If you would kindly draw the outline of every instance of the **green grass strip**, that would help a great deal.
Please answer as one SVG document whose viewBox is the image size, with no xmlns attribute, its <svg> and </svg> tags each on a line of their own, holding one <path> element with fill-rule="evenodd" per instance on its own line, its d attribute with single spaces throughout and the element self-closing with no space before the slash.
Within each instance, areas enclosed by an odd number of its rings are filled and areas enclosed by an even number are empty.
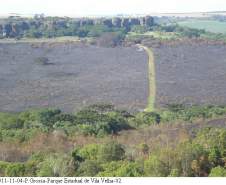
<svg viewBox="0 0 226 185">
<path fill-rule="evenodd" d="M 143 48 L 146 52 L 148 55 L 148 71 L 149 87 L 149 91 L 148 104 L 145 110 L 145 111 L 150 112 L 154 111 L 155 109 L 156 92 L 156 81 L 155 68 L 154 55 L 152 49 L 151 49 L 147 47 L 142 45 L 138 45 L 138 47 Z"/>
</svg>

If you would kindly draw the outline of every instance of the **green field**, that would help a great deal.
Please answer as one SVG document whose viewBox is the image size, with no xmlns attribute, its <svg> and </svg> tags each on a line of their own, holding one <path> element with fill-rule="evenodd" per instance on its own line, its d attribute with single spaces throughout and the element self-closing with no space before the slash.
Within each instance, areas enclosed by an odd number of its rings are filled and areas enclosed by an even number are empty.
<svg viewBox="0 0 226 185">
<path fill-rule="evenodd" d="M 128 37 L 133 37 L 142 36 L 140 37 L 144 36 L 148 37 L 149 36 L 157 39 L 166 40 L 170 40 L 177 39 L 181 36 L 180 35 L 174 32 L 169 32 L 153 31 L 147 31 L 149 32 L 141 33 L 129 32 L 128 35 Z"/>
<path fill-rule="evenodd" d="M 181 26 L 190 27 L 188 28 L 205 29 L 207 31 L 217 33 L 226 33 L 226 22 L 222 22 L 211 20 L 200 20 L 190 19 L 192 20 L 182 21 L 181 21 L 177 23 Z"/>
<path fill-rule="evenodd" d="M 0 43 L 36 43 L 49 42 L 47 43 L 55 42 L 53 43 L 58 42 L 56 43 L 60 42 L 64 43 L 65 42 L 79 42 L 84 41 L 91 42 L 93 38 L 89 37 L 84 38 L 80 38 L 76 36 L 61 36 L 63 37 L 47 38 L 20 38 L 22 39 L 8 38 L 0 39 Z"/>
</svg>

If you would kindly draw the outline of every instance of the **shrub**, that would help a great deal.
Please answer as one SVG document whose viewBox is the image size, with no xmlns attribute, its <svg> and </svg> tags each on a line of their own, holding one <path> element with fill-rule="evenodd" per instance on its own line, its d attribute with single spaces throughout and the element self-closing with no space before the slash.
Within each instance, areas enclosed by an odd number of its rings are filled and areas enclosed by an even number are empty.
<svg viewBox="0 0 226 185">
<path fill-rule="evenodd" d="M 178 119 L 178 114 L 177 113 L 166 110 L 165 110 L 160 113 L 161 121 L 161 122 L 166 123 L 174 121 Z"/>
<path fill-rule="evenodd" d="M 37 168 L 37 163 L 33 162 L 26 162 L 25 165 L 25 175 L 23 176 L 32 177 L 36 176 Z"/>
<path fill-rule="evenodd" d="M 109 104 L 92 104 L 94 105 L 90 105 L 90 106 L 86 108 L 88 109 L 96 111 L 99 113 L 103 114 L 104 113 L 110 112 L 115 110 L 115 107 L 113 105 Z"/>
<path fill-rule="evenodd" d="M 83 154 L 78 153 L 80 152 L 80 148 L 75 148 L 72 152 L 72 154 L 71 154 L 74 160 L 75 161 L 77 162 L 81 162 L 85 160 L 83 157 L 86 157 L 81 155 Z"/>
<path fill-rule="evenodd" d="M 222 128 L 210 128 L 208 127 L 201 130 L 197 133 L 196 137 L 193 141 L 193 142 L 201 145 L 204 146 L 207 151 L 210 152 L 210 150 L 214 150 L 212 152 L 216 150 L 216 149 L 221 151 L 221 155 L 225 155 L 226 147 L 226 129 Z"/>
<path fill-rule="evenodd" d="M 25 175 L 25 172 L 26 168 L 24 164 L 20 163 L 11 163 L 13 164 L 9 164 L 6 168 L 5 172 L 6 176 L 13 177 L 21 177 Z"/>
<path fill-rule="evenodd" d="M 95 129 L 93 125 L 79 124 L 81 125 L 76 126 L 77 129 L 76 130 L 80 133 L 86 136 L 90 135 L 94 135 L 95 137 L 96 134 Z"/>
<path fill-rule="evenodd" d="M 98 172 L 98 176 L 103 176 L 110 177 L 108 176 L 119 177 L 138 177 L 143 175 L 143 169 L 142 165 L 136 162 L 120 161 L 111 161 L 113 162 L 103 164 L 102 166 L 104 170 L 99 173 Z"/>
<path fill-rule="evenodd" d="M 38 121 L 40 121 L 43 125 L 48 127 L 52 127 L 55 122 L 56 122 L 56 118 L 55 116 L 60 114 L 62 112 L 58 109 L 45 109 L 41 111 L 40 111 L 38 115 Z"/>
<path fill-rule="evenodd" d="M 81 163 L 79 168 L 78 171 L 79 176 L 96 176 L 102 169 L 100 165 L 97 161 L 89 160 L 87 160 Z"/>
<path fill-rule="evenodd" d="M 49 65 L 50 63 L 49 64 L 49 59 L 46 57 L 39 57 L 35 59 L 34 58 L 35 63 L 42 65 Z"/>
<path fill-rule="evenodd" d="M 42 152 L 36 152 L 38 153 L 34 153 L 29 157 L 29 161 L 37 163 L 39 163 L 43 161 L 44 161 L 46 156 L 45 157 L 46 154 Z"/>
<path fill-rule="evenodd" d="M 212 168 L 211 173 L 210 171 L 209 177 L 226 177 L 226 169 L 224 167 L 218 166 L 219 167 Z"/>
<path fill-rule="evenodd" d="M 0 161 L 0 176 L 5 176 L 6 174 L 5 173 L 6 169 L 10 163 L 2 161 Z"/>
<path fill-rule="evenodd" d="M 113 142 L 112 142 L 105 144 L 101 145 L 99 150 L 98 152 L 98 156 L 99 160 L 105 162 L 114 161 L 123 160 L 125 157 L 125 152 L 124 147 L 120 144 Z"/>
<path fill-rule="evenodd" d="M 76 113 L 76 124 L 93 124 L 98 121 L 100 121 L 104 119 L 105 115 L 102 115 L 97 112 L 97 111 L 89 109 L 84 109 Z"/>
<path fill-rule="evenodd" d="M 53 170 L 52 170 L 51 166 L 47 163 L 42 163 L 37 171 L 37 176 L 40 177 L 49 177 L 54 176 Z"/>
<path fill-rule="evenodd" d="M 119 168 L 115 171 L 115 175 L 118 177 L 138 177 L 143 175 L 143 169 L 141 165 L 137 163 L 133 162 L 121 162 L 120 168 Z"/>
<path fill-rule="evenodd" d="M 23 128 L 23 123 L 19 118 L 18 120 L 18 115 L 14 114 L 4 113 L 0 113 L 0 129 L 10 129 Z"/>
<path fill-rule="evenodd" d="M 74 174 L 75 168 L 72 158 L 70 156 L 61 154 L 53 154 L 51 155 L 46 157 L 44 161 L 41 162 L 38 168 L 37 172 L 37 176 L 47 177 L 54 176 L 58 177 L 58 176 L 62 177 L 63 176 L 71 176 Z"/>
<path fill-rule="evenodd" d="M 144 170 L 145 176 L 156 177 L 163 177 L 168 176 L 168 171 L 164 163 L 160 161 L 158 157 L 154 155 L 151 155 L 148 160 L 147 159 L 144 163 Z"/>
<path fill-rule="evenodd" d="M 205 119 L 212 118 L 226 114 L 226 108 L 223 106 L 200 106 L 194 105 L 196 106 L 185 107 L 184 105 L 176 104 L 171 104 L 169 105 L 168 106 L 168 110 L 165 110 L 161 112 L 160 113 L 161 120 L 164 122 L 172 121 L 176 120 L 191 121 L 191 122 L 195 120 L 200 118 Z"/>
<path fill-rule="evenodd" d="M 88 159 L 89 160 L 97 160 L 98 158 L 97 153 L 98 155 L 99 145 L 97 144 L 90 144 L 88 145 L 87 145 L 80 149 L 79 152 L 78 152 L 81 157 L 86 160 Z"/>
<path fill-rule="evenodd" d="M 133 126 L 137 127 L 147 125 L 159 124 L 161 120 L 161 118 L 159 114 L 154 112 L 141 112 L 137 114 L 136 114 L 135 118 L 130 119 L 130 124 Z"/>
<path fill-rule="evenodd" d="M 58 126 L 61 127 L 64 126 L 60 123 L 65 123 L 65 126 L 70 125 L 71 125 L 75 122 L 75 118 L 76 119 L 74 115 L 62 113 L 61 110 L 57 109 L 39 109 L 35 110 L 31 110 L 24 112 L 20 113 L 19 116 L 20 120 L 22 120 L 26 128 L 41 127 L 45 127 L 52 128 L 53 126 L 58 127 Z M 59 123 L 55 125 L 54 125 L 55 123 Z"/>
<path fill-rule="evenodd" d="M 116 172 L 118 168 L 120 168 L 123 162 L 124 161 L 113 161 L 106 163 L 102 164 L 103 171 L 99 172 L 97 176 L 103 177 L 102 176 L 106 177 L 110 177 L 110 176 L 114 177 L 116 176 Z"/>
<path fill-rule="evenodd" d="M 221 153 L 219 148 L 215 146 L 216 147 L 212 147 L 209 152 L 208 159 L 212 166 L 215 166 L 213 167 L 220 165 L 224 165 L 222 158 Z"/>
<path fill-rule="evenodd" d="M 179 144 L 176 150 L 179 155 L 178 156 L 179 160 L 180 158 L 181 174 L 183 176 L 196 176 L 202 174 L 208 173 L 209 169 L 209 162 L 207 162 L 207 153 L 204 149 L 202 145 L 194 143 L 187 142 Z M 205 160 L 205 165 L 203 165 L 203 160 Z"/>
<path fill-rule="evenodd" d="M 169 177 L 179 177 L 180 175 L 180 173 L 179 169 L 172 169 L 170 173 Z"/>
<path fill-rule="evenodd" d="M 104 106 L 100 107 L 95 106 L 91 106 L 80 111 L 75 115 L 76 117 L 75 124 L 79 126 L 76 127 L 84 134 L 87 135 L 104 136 L 108 134 L 115 134 L 122 130 L 129 129 L 130 127 L 127 120 L 121 112 L 111 111 L 113 108 L 110 106 Z"/>
</svg>

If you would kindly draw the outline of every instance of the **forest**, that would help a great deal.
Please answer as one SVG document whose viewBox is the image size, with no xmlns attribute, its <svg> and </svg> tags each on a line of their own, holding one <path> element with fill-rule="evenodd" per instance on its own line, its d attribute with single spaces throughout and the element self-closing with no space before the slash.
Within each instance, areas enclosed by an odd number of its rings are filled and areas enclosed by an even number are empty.
<svg viewBox="0 0 226 185">
<path fill-rule="evenodd" d="M 3 176 L 117 176 L 129 177 L 154 176 L 168 176 L 172 177 L 179 176 L 197 177 L 198 176 L 226 176 L 226 171 L 225 167 L 226 161 L 226 135 L 225 122 L 226 106 L 195 106 L 187 107 L 182 105 L 174 104 L 170 105 L 166 108 L 155 112 L 143 112 L 131 113 L 124 110 L 120 110 L 109 104 L 95 104 L 82 109 L 74 114 L 70 114 L 62 112 L 58 109 L 44 109 L 30 110 L 19 113 L 0 113 L 0 143 L 1 147 L 0 156 L 0 175 Z M 156 140 L 153 146 L 148 139 L 141 138 L 148 133 L 150 134 L 146 137 L 153 139 L 157 132 L 160 140 Z M 129 137 L 135 137 L 136 143 L 132 141 L 128 144 L 127 132 L 134 135 Z"/>
<path fill-rule="evenodd" d="M 205 38 L 217 40 L 221 39 L 225 39 L 225 34 L 221 33 L 214 33 L 204 29 L 200 29 L 181 25 L 181 20 L 175 20 L 170 17 L 164 17 L 160 18 L 151 16 L 139 17 L 124 17 L 102 18 L 80 18 L 58 17 L 47 17 L 43 15 L 36 15 L 32 18 L 25 18 L 17 16 L 12 16 L 8 18 L 4 18 L 0 19 L 0 39 L 9 38 L 13 38 L 17 39 L 26 38 L 52 38 L 66 36 L 76 36 L 82 38 L 86 37 L 95 38 L 101 37 L 107 33 L 114 33 L 120 41 L 125 39 L 125 38 L 130 32 L 138 34 L 137 36 L 141 34 L 149 32 L 174 33 L 179 37 L 198 38 Z"/>
</svg>

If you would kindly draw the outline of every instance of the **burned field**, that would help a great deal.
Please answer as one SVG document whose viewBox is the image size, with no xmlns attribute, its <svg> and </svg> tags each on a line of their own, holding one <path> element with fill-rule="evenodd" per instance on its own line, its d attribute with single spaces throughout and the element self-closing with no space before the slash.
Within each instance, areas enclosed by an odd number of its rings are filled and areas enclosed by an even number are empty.
<svg viewBox="0 0 226 185">
<path fill-rule="evenodd" d="M 75 44 L 37 44 L 0 44 L 0 111 L 20 111 L 28 108 L 43 107 L 56 107 L 66 111 L 73 111 L 90 104 L 99 103 L 111 103 L 116 105 L 121 108 L 136 109 L 145 107 L 148 94 L 147 89 L 148 85 L 147 72 L 147 56 L 142 52 L 137 51 L 136 48 L 101 48 L 93 46 L 87 46 Z"/>
<path fill-rule="evenodd" d="M 156 63 L 157 89 L 157 101 L 158 105 L 163 105 L 167 103 L 179 103 L 191 105 L 192 104 L 215 104 L 220 105 L 226 103 L 226 46 L 220 44 L 192 43 L 180 43 L 180 44 L 164 46 L 155 49 Z"/>
<path fill-rule="evenodd" d="M 144 109 L 147 103 L 148 95 L 148 59 L 145 51 L 139 51 L 134 47 L 126 47 L 106 48 L 94 46 L 85 46 L 80 44 L 64 43 L 20 43 L 12 44 L 0 44 L 0 111 L 19 111 L 30 108 L 45 107 L 55 107 L 71 112 L 89 104 L 104 102 L 114 104 L 118 107 L 131 110 Z M 163 106 L 168 103 L 207 104 L 226 104 L 226 46 L 222 45 L 213 45 L 184 43 L 177 45 L 163 45 L 154 49 L 156 66 L 157 88 L 157 102 L 158 106 Z"/>
</svg>

